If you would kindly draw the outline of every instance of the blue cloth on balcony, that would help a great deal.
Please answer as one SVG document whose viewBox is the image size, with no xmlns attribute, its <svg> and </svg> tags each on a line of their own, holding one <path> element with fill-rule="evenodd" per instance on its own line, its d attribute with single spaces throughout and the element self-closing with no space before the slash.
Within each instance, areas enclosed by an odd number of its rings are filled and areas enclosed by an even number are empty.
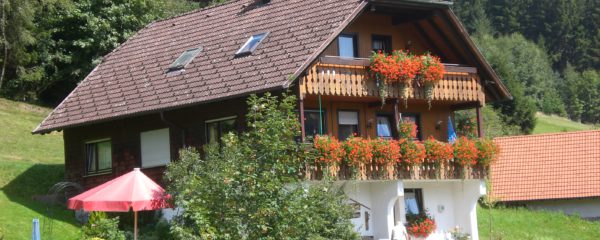
<svg viewBox="0 0 600 240">
<path fill-rule="evenodd" d="M 449 115 L 448 120 L 448 142 L 452 144 L 456 141 L 457 137 L 457 136 L 452 123 L 451 117 Z"/>
</svg>

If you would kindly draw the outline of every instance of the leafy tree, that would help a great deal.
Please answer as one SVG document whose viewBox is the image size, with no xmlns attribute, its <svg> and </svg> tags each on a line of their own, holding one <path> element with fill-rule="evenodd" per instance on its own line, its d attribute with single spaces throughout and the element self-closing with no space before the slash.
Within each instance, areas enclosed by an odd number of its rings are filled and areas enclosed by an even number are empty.
<svg viewBox="0 0 600 240">
<path fill-rule="evenodd" d="M 564 81 L 561 86 L 563 98 L 567 104 L 567 111 L 570 118 L 579 121 L 590 123 L 600 123 L 600 74 L 598 71 L 588 70 L 581 73 L 576 71 L 570 64 L 566 69 L 564 75 Z"/>
<path fill-rule="evenodd" d="M 214 145 L 207 147 L 203 159 L 196 150 L 189 148 L 180 151 L 180 160 L 170 164 L 165 175 L 169 183 L 168 190 L 174 198 L 175 204 L 183 208 L 183 214 L 173 222 L 172 232 L 177 238 L 184 239 L 358 239 L 350 221 L 351 211 L 340 188 L 330 183 L 308 184 L 300 180 L 301 170 L 310 155 L 302 145 L 297 144 L 295 140 L 299 134 L 299 124 L 294 110 L 295 98 L 284 96 L 281 101 L 266 93 L 264 97 L 251 96 L 248 100 L 249 107 L 247 116 L 249 131 L 238 136 L 231 134 L 223 138 L 221 147 Z"/>
</svg>

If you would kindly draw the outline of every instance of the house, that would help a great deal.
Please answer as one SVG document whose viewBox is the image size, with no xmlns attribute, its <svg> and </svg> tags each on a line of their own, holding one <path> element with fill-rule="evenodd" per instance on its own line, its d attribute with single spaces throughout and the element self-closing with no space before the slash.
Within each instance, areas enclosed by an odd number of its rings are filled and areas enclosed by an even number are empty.
<svg viewBox="0 0 600 240">
<path fill-rule="evenodd" d="M 524 205 L 530 208 L 564 212 L 568 214 L 577 214 L 583 218 L 595 219 L 600 218 L 600 129 L 590 131 L 582 131 L 522 136 L 503 137 L 495 139 L 502 151 L 498 160 L 492 166 L 492 196 L 498 200 L 510 204 Z"/>
<path fill-rule="evenodd" d="M 151 23 L 109 54 L 35 130 L 36 135 L 63 130 L 65 153 L 66 178 L 90 188 L 137 167 L 159 182 L 166 164 L 177 158 L 177 151 L 183 146 L 200 146 L 219 139 L 225 132 L 245 130 L 246 97 L 253 93 L 290 91 L 298 95 L 298 109 L 302 130 L 301 141 L 309 141 L 311 136 L 319 132 L 344 138 L 353 134 L 368 137 L 398 137 L 397 130 L 392 124 L 402 118 L 414 121 L 418 126 L 420 139 L 430 136 L 446 141 L 448 117 L 456 110 L 474 109 L 478 112 L 487 103 L 511 98 L 510 94 L 478 50 L 450 8 L 451 3 L 447 1 L 409 0 L 405 1 L 379 0 L 270 0 L 238 0 L 194 11 L 172 18 Z M 485 191 L 482 181 L 484 174 L 467 174 L 464 179 L 456 175 L 456 169 L 445 170 L 443 179 L 417 173 L 386 180 L 370 177 L 365 179 L 345 181 L 346 192 L 359 207 L 354 223 L 365 238 L 388 239 L 395 222 L 405 220 L 405 201 L 421 211 L 428 209 L 435 217 L 437 229 L 430 239 L 440 238 L 449 230 L 458 225 L 477 240 L 476 201 Z M 376 81 L 366 72 L 372 50 L 389 51 L 402 48 L 417 54 L 429 52 L 440 57 L 445 64 L 446 72 L 442 81 L 434 87 L 430 109 L 425 99 L 423 87 L 416 84 L 411 85 L 405 98 L 397 85 L 389 85 L 387 103 L 382 108 Z M 478 113 L 479 133 L 484 135 L 481 127 L 482 117 Z M 377 131 L 380 127 L 395 130 L 386 132 Z"/>
</svg>

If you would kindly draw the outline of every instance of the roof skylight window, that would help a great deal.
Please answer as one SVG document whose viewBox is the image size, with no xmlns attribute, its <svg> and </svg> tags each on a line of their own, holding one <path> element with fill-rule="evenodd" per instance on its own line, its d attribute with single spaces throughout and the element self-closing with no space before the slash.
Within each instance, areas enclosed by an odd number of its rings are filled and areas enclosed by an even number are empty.
<svg viewBox="0 0 600 240">
<path fill-rule="evenodd" d="M 181 54 L 181 56 L 176 59 L 169 67 L 169 71 L 173 71 L 182 69 L 184 68 L 201 52 L 202 48 L 198 47 L 199 48 L 194 48 L 186 50 L 185 52 Z"/>
<path fill-rule="evenodd" d="M 252 54 L 253 52 L 264 39 L 268 34 L 269 33 L 262 33 L 251 36 L 242 47 L 237 51 L 235 55 L 238 56 L 242 56 Z"/>
</svg>

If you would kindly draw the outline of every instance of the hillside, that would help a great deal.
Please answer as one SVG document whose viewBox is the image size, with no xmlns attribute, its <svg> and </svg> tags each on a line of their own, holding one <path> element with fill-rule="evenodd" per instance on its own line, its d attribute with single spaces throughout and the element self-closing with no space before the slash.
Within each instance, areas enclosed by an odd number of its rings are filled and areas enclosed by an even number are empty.
<svg viewBox="0 0 600 240">
<path fill-rule="evenodd" d="M 597 127 L 590 125 L 575 122 L 569 119 L 553 115 L 546 115 L 541 113 L 537 113 L 536 118 L 537 116 L 536 125 L 533 131 L 533 134 L 548 133 L 556 132 L 575 131 L 584 130 L 597 129 Z"/>
<path fill-rule="evenodd" d="M 30 134 L 31 130 L 47 115 L 50 110 L 32 105 L 11 101 L 0 98 L 0 125 L 4 127 L 0 135 L 0 228 L 4 230 L 5 239 L 31 239 L 31 224 L 33 218 L 39 218 L 43 236 L 50 239 L 76 239 L 79 231 L 73 216 L 73 212 L 65 210 L 59 207 L 53 207 L 47 208 L 46 204 L 31 200 L 34 195 L 45 194 L 53 184 L 62 180 L 64 171 L 63 162 L 63 149 L 62 136 L 59 132 L 41 136 Z"/>
</svg>

